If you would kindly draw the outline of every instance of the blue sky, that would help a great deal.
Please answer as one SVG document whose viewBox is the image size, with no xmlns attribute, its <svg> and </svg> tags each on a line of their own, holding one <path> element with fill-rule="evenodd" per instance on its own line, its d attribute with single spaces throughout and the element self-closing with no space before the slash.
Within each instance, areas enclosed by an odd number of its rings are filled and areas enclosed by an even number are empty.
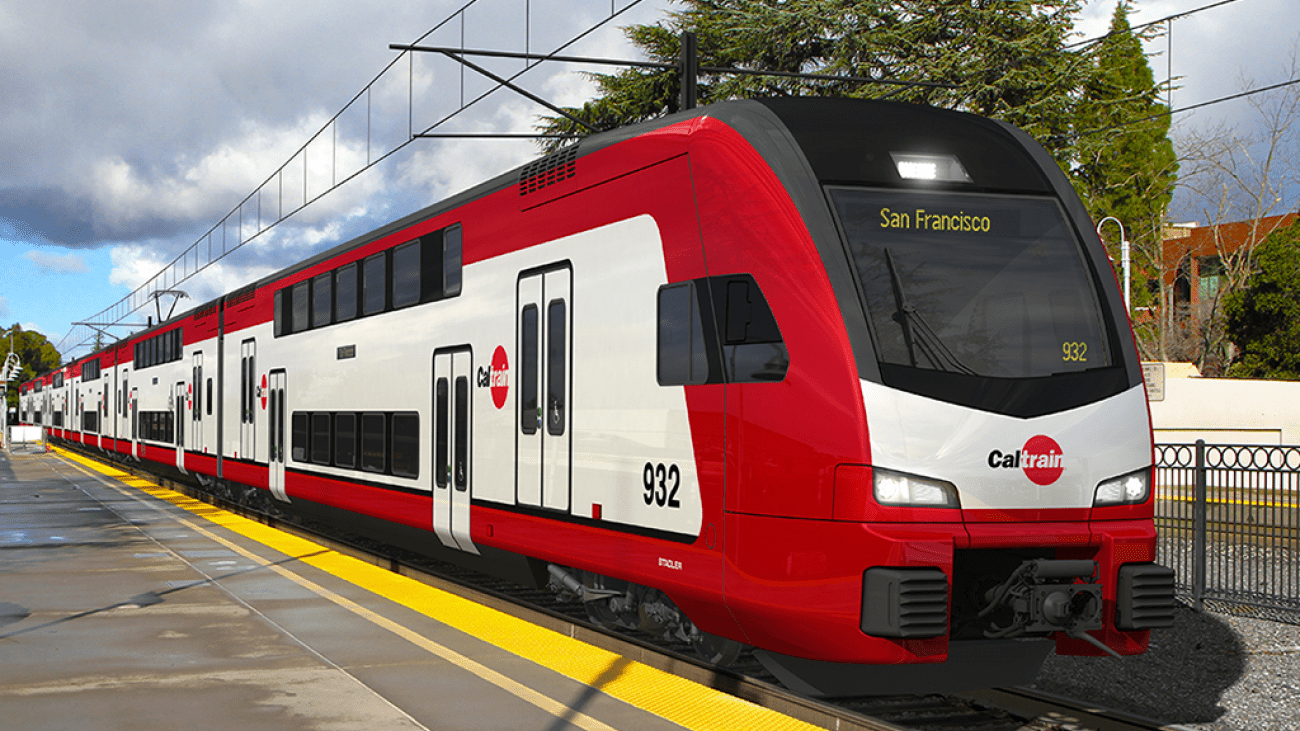
<svg viewBox="0 0 1300 731">
<path fill-rule="evenodd" d="M 412 41 L 463 3 L 446 0 L 375 0 L 329 3 L 292 0 L 234 3 L 145 0 L 124 4 L 86 0 L 0 1 L 0 214 L 0 327 L 16 323 L 41 331 L 58 345 L 74 321 L 86 320 L 131 291 L 205 233 L 290 156 L 394 56 L 387 44 Z M 198 279 L 181 286 L 193 296 L 188 307 L 468 187 L 536 156 L 532 142 L 419 141 L 325 198 Z M 1175 108 L 1285 79 L 1297 40 L 1292 0 L 1239 0 L 1174 23 L 1172 73 L 1180 78 Z M 481 0 L 467 12 L 465 43 L 472 47 L 549 50 L 609 11 L 609 0 L 529 0 L 534 17 L 525 42 L 521 0 Z M 465 130 L 526 133 L 542 109 L 514 95 L 498 93 L 465 120 Z M 644 0 L 618 22 L 568 52 L 616 57 L 634 55 L 615 26 L 656 20 L 666 0 Z M 568 66 L 526 76 L 528 89 L 562 104 L 578 104 L 590 95 L 592 86 Z M 1249 105 L 1237 101 L 1176 117 L 1175 132 L 1251 122 Z M 422 60 L 412 84 L 424 100 L 457 95 L 460 72 Z M 1210 0 L 1136 1 L 1131 18 L 1134 24 L 1209 4 Z M 1114 7 L 1114 0 L 1092 0 L 1075 24 L 1083 38 L 1104 33 Z M 1157 78 L 1166 75 L 1166 38 L 1150 43 Z M 460 27 L 453 23 L 427 42 L 459 45 Z M 342 158 L 365 159 L 353 139 L 340 147 Z M 377 109 L 406 90 L 396 87 L 373 97 Z"/>
</svg>

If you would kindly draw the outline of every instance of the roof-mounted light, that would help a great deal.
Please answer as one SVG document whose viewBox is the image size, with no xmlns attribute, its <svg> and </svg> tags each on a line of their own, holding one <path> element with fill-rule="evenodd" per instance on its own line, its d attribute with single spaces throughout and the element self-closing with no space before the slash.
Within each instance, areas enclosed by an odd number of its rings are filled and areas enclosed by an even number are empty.
<svg viewBox="0 0 1300 731">
<path fill-rule="evenodd" d="M 929 154 L 890 152 L 900 178 L 907 180 L 968 183 L 973 182 L 956 156 L 949 154 Z"/>
</svg>

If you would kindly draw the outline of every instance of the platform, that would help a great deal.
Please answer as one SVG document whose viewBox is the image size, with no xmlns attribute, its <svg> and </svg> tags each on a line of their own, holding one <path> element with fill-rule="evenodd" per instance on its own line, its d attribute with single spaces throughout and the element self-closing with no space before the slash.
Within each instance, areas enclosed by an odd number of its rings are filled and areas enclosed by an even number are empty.
<svg viewBox="0 0 1300 731">
<path fill-rule="evenodd" d="M 693 728 L 806 729 L 814 727 L 314 544 L 245 519 L 90 460 L 59 453 L 0 455 L 0 705 L 6 727 L 36 729 L 332 729 L 586 729 L 590 731 Z"/>
</svg>

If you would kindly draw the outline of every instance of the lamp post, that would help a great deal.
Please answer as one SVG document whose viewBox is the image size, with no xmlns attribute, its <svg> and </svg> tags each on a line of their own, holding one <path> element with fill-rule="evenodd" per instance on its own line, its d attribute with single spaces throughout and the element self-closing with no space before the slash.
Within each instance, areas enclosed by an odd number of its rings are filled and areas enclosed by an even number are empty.
<svg viewBox="0 0 1300 731">
<path fill-rule="evenodd" d="M 1106 216 L 1097 225 L 1097 233 L 1100 239 L 1103 225 L 1108 221 L 1112 221 L 1119 226 L 1121 235 L 1121 263 L 1124 305 L 1127 313 L 1131 312 L 1130 287 L 1130 243 L 1127 239 L 1123 224 L 1115 216 Z"/>
<path fill-rule="evenodd" d="M 18 377 L 21 362 L 13 346 L 13 335 L 14 329 L 10 328 L 8 332 L 9 342 L 9 351 L 0 368 L 0 446 L 7 451 L 9 447 L 8 398 L 9 381 Z"/>
</svg>

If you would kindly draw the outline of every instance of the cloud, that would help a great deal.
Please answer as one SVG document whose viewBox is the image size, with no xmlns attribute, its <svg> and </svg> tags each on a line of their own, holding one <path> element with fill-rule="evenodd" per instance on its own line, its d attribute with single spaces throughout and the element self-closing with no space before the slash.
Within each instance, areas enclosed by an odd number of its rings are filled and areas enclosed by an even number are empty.
<svg viewBox="0 0 1300 731">
<path fill-rule="evenodd" d="M 89 270 L 84 257 L 75 253 L 59 254 L 36 250 L 25 252 L 23 257 L 35 265 L 41 274 L 85 273 Z"/>
<path fill-rule="evenodd" d="M 0 295 L 0 318 L 7 318 L 9 315 L 9 307 L 7 299 L 2 295 Z"/>
</svg>

